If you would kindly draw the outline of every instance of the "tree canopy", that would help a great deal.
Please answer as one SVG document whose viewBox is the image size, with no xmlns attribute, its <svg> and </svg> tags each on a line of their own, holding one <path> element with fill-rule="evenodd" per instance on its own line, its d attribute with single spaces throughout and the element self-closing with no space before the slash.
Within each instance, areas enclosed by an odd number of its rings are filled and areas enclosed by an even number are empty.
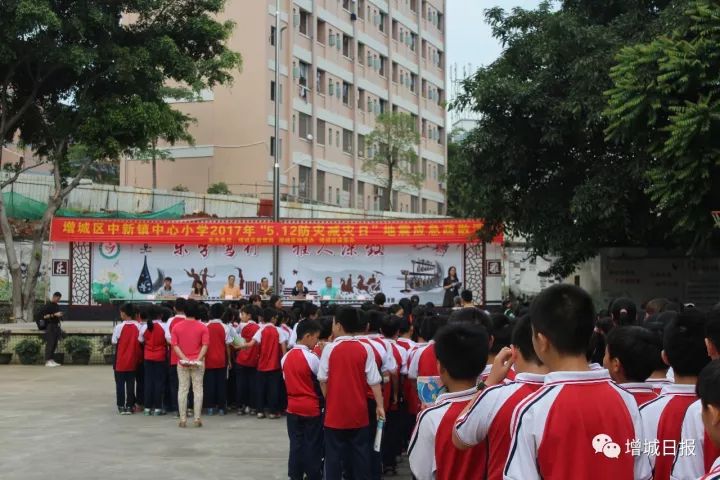
<svg viewBox="0 0 720 480">
<path fill-rule="evenodd" d="M 513 9 L 510 13 L 497 7 L 486 11 L 486 19 L 505 48 L 499 59 L 467 79 L 453 108 L 468 108 L 480 114 L 479 126 L 460 144 L 449 166 L 449 205 L 455 215 L 477 216 L 486 219 L 488 237 L 504 228 L 508 233 L 523 235 L 535 254 L 557 256 L 551 273 L 569 274 L 578 263 L 595 255 L 600 248 L 610 246 L 639 246 L 688 247 L 672 216 L 659 214 L 657 198 L 653 191 L 653 151 L 632 139 L 643 127 L 641 118 L 625 133 L 627 142 L 605 137 L 610 126 L 607 91 L 614 87 L 610 72 L 623 48 L 650 42 L 673 29 L 684 10 L 683 3 L 666 0 L 567 0 L 563 2 L 543 2 L 537 10 Z M 673 187 L 691 192 L 695 186 L 681 182 Z"/>
<path fill-rule="evenodd" d="M 419 189 L 424 178 L 418 167 L 418 160 L 416 150 L 420 138 L 418 133 L 416 120 L 408 113 L 382 113 L 377 117 L 375 129 L 366 137 L 366 143 L 372 147 L 372 154 L 368 153 L 364 159 L 362 166 L 363 171 L 373 173 L 382 181 L 386 190 L 382 198 L 382 210 L 389 210 L 393 209 L 392 200 L 392 192 L 398 181 L 402 181 L 413 188 Z"/>
<path fill-rule="evenodd" d="M 165 100 L 169 85 L 184 92 L 196 91 L 229 82 L 241 63 L 240 55 L 226 47 L 234 24 L 216 20 L 224 5 L 224 0 L 122 0 L 113 2 L 30 0 L 8 0 L 0 3 L 0 143 L 15 142 L 31 147 L 35 159 L 24 159 L 12 168 L 14 175 L 0 183 L 2 188 L 15 181 L 20 173 L 40 163 L 51 163 L 54 181 L 45 214 L 35 229 L 32 261 L 25 276 L 21 276 L 6 210 L 0 198 L 0 223 L 13 282 L 13 311 L 16 319 L 27 318 L 31 311 L 44 240 L 53 215 L 63 200 L 93 166 L 145 147 L 153 137 L 184 138 L 189 118 L 172 110 Z"/>
</svg>

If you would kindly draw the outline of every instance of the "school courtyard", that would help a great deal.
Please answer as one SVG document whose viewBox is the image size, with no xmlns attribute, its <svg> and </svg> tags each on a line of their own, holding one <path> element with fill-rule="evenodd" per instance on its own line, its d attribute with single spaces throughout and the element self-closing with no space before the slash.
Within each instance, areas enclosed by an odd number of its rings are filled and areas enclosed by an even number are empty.
<svg viewBox="0 0 720 480">
<path fill-rule="evenodd" d="M 119 416 L 115 406 L 115 386 L 111 366 L 92 366 L 48 368 L 39 366 L 12 366 L 0 366 L 0 477 L 4 480 L 110 480 L 131 478 L 135 480 L 166 478 L 184 480 L 232 478 L 236 480 L 287 479 L 287 452 L 288 444 L 284 420 L 259 420 L 235 415 L 204 417 L 204 428 L 178 429 L 176 420 L 171 417 Z M 409 479 L 406 458 L 400 475 L 388 478 Z"/>
</svg>

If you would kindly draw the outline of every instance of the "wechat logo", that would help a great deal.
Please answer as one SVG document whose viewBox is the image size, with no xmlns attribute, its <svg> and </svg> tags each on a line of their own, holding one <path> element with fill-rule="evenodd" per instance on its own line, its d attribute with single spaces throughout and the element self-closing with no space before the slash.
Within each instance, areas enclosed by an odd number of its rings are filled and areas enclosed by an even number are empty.
<svg viewBox="0 0 720 480">
<path fill-rule="evenodd" d="M 592 446 L 596 454 L 601 453 L 606 457 L 611 459 L 615 459 L 619 458 L 621 452 L 621 448 L 619 444 L 615 443 L 609 435 L 603 434 L 597 434 L 592 440 Z"/>
</svg>

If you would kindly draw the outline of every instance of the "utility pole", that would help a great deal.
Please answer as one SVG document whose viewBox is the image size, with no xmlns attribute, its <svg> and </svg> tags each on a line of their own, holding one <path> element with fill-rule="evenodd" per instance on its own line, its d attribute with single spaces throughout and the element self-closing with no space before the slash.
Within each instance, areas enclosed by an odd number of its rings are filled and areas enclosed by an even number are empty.
<svg viewBox="0 0 720 480">
<path fill-rule="evenodd" d="M 280 0 L 276 0 L 275 45 L 275 55 L 274 116 L 275 120 L 274 129 L 274 144 L 273 185 L 273 221 L 277 223 L 280 218 L 280 148 L 280 83 L 280 53 L 281 23 Z M 272 267 L 273 275 L 273 291 L 278 295 L 283 296 L 280 287 L 279 258 L 279 245 L 273 244 L 273 263 Z"/>
</svg>

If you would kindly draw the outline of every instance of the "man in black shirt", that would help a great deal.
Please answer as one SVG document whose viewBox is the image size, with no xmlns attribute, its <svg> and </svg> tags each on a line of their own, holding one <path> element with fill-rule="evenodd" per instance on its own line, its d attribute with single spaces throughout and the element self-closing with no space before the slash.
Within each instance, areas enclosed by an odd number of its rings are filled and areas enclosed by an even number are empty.
<svg viewBox="0 0 720 480">
<path fill-rule="evenodd" d="M 52 297 L 52 300 L 45 305 L 40 312 L 40 316 L 46 323 L 46 342 L 45 355 L 46 367 L 56 367 L 61 365 L 53 360 L 53 356 L 57 347 L 58 342 L 61 336 L 61 330 L 60 323 L 63 314 L 60 310 L 58 303 L 61 298 L 61 293 L 55 292 Z"/>
</svg>

